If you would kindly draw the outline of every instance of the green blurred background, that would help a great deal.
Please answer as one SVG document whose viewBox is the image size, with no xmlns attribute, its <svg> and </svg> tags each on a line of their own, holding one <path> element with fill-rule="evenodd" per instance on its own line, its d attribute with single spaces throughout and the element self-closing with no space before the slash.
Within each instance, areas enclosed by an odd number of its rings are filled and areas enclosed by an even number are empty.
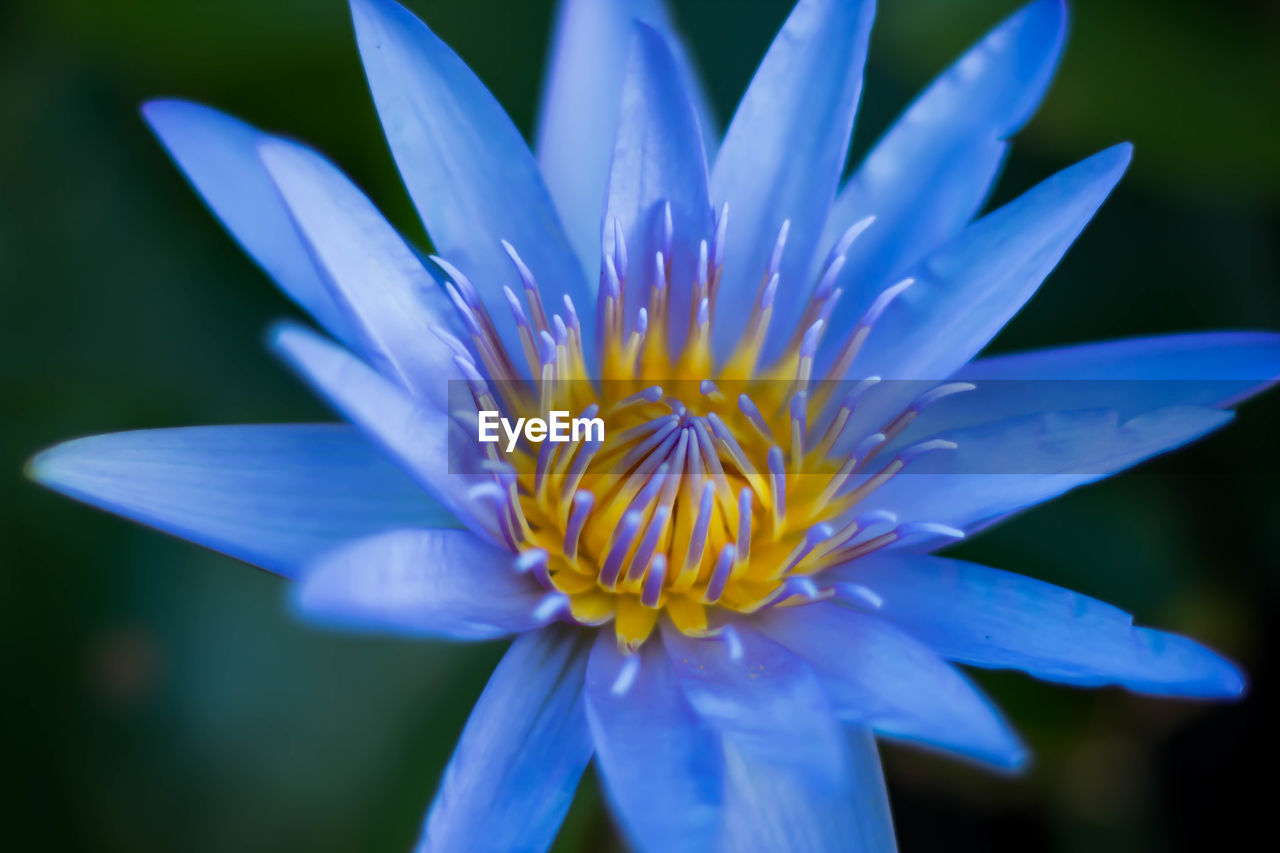
<svg viewBox="0 0 1280 853">
<path fill-rule="evenodd" d="M 268 128 L 305 138 L 338 160 L 411 236 L 423 238 L 380 136 L 342 0 L 4 0 L 0 15 L 0 401 L 0 569 L 0 629 L 4 637 L 5 836 L 13 849 L 127 851 L 407 850 L 443 765 L 501 647 L 415 644 L 327 635 L 289 619 L 279 579 L 74 504 L 22 481 L 21 462 L 42 446 L 81 434 L 189 424 L 326 419 L 326 411 L 263 351 L 263 327 L 292 309 L 215 224 L 144 129 L 136 109 L 147 96 L 177 95 L 206 101 Z M 963 547 L 960 554 L 1072 587 L 1132 610 L 1142 622 L 1194 634 L 1244 662 L 1253 684 L 1245 702 L 1217 707 L 1051 687 L 1014 674 L 978 674 L 1026 735 L 1038 758 L 1025 777 L 1006 779 L 896 746 L 883 750 L 903 850 L 1134 851 L 1254 848 L 1247 832 L 1273 823 L 1276 695 L 1280 394 L 1247 406 L 1237 426 L 1191 450 L 1029 514 Z M 1045 106 L 1019 138 L 997 197 L 1005 199 L 1066 164 L 1124 138 L 1137 144 L 1135 167 L 1043 291 L 998 340 L 996 350 L 1129 334 L 1224 327 L 1280 327 L 1280 4 L 1242 0 L 1079 0 L 1065 61 Z M 1005 0 L 882 0 L 855 146 L 861 152 L 924 82 L 1016 4 Z M 411 0 L 410 4 L 471 64 L 528 135 L 532 130 L 552 11 L 550 2 Z M 692 0 L 675 4 L 723 121 L 788 8 L 787 3 Z M 618 848 L 589 774 L 557 846 L 568 852 Z"/>
</svg>

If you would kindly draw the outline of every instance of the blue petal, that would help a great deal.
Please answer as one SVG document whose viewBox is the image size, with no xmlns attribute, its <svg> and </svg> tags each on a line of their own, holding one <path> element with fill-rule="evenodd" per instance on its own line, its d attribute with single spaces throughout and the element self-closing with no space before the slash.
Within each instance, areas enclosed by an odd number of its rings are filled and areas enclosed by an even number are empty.
<svg viewBox="0 0 1280 853">
<path fill-rule="evenodd" d="M 724 270 L 717 301 L 713 337 L 718 356 L 725 358 L 741 335 L 782 222 L 790 219 L 790 234 L 780 269 L 781 290 L 775 304 L 768 355 L 777 348 L 798 318 L 808 290 L 807 276 L 843 170 L 860 93 L 874 6 L 873 0 L 800 0 L 765 56 L 733 118 L 712 171 L 712 199 L 717 208 L 726 201 L 730 207 Z"/>
<path fill-rule="evenodd" d="M 641 306 L 648 306 L 656 252 L 667 251 L 665 261 L 671 265 L 670 307 L 670 341 L 672 353 L 681 352 L 689 323 L 689 306 L 699 258 L 699 240 L 712 241 L 712 217 L 708 193 L 706 164 L 697 120 L 676 61 L 659 32 L 643 24 L 637 24 L 622 92 L 622 108 L 609 179 L 604 235 L 605 252 L 614 252 L 613 221 L 618 221 L 632 265 L 626 288 L 627 317 L 632 324 Z M 669 250 L 664 250 L 663 225 L 665 204 L 670 206 L 673 233 Z"/>
<path fill-rule="evenodd" d="M 915 282 L 893 300 L 875 324 L 853 368 L 859 376 L 878 375 L 888 379 L 946 379 L 982 349 L 1035 292 L 1116 184 L 1130 160 L 1131 146 L 1122 143 L 1058 173 L 1010 203 L 965 228 L 958 236 L 932 253 L 908 273 Z"/>
<path fill-rule="evenodd" d="M 351 323 L 327 289 L 287 211 L 257 155 L 258 144 L 273 138 L 238 120 L 200 104 L 173 100 L 158 100 L 143 105 L 145 119 L 198 192 L 235 239 L 296 303 L 305 309 L 332 335 L 352 345 L 356 339 Z"/>
<path fill-rule="evenodd" d="M 443 407 L 448 405 L 448 381 L 465 379 L 454 363 L 455 354 L 466 349 L 448 331 L 455 313 L 444 292 L 429 275 L 416 255 L 369 201 L 341 172 L 319 155 L 303 146 L 283 141 L 269 141 L 259 148 L 261 157 L 333 292 L 355 323 L 363 354 L 374 367 L 415 395 L 430 400 Z"/>
<path fill-rule="evenodd" d="M 1280 380 L 1280 334 L 1265 332 L 1209 332 L 1159 336 L 1085 344 L 992 357 L 971 362 L 956 373 L 956 378 L 976 382 L 977 390 L 940 402 L 937 411 L 963 402 L 993 413 L 986 420 L 1035 410 L 1103 407 L 1114 408 L 1126 415 L 1172 405 L 1235 406 Z"/>
<path fill-rule="evenodd" d="M 708 160 L 713 159 L 719 133 L 687 52 L 676 34 L 665 3 L 660 0 L 562 0 L 541 108 L 537 146 L 538 160 L 548 188 L 559 209 L 568 236 L 590 281 L 600 268 L 602 209 L 620 110 L 620 98 L 633 22 L 643 21 L 664 35 L 675 57 L 685 90 L 694 100 Z"/>
<path fill-rule="evenodd" d="M 410 396 L 339 346 L 293 323 L 280 323 L 272 330 L 271 347 L 338 411 L 357 425 L 472 531 L 491 542 L 494 538 L 479 519 L 491 519 L 492 513 L 470 492 L 476 478 L 451 469 L 451 459 L 456 459 L 449 440 L 450 420 L 442 408 Z"/>
<path fill-rule="evenodd" d="M 592 304 L 582 268 L 570 247 L 531 152 L 499 104 L 457 55 L 406 9 L 391 0 L 351 0 L 357 39 L 372 93 L 397 165 L 437 251 L 471 278 L 486 301 L 508 349 L 515 354 L 522 351 L 516 327 L 502 295 L 503 284 L 518 285 L 519 278 L 500 244 L 503 238 L 514 245 L 539 282 L 548 301 L 558 306 L 561 294 L 568 294 L 580 308 Z M 594 353 L 594 323 L 583 324 L 584 352 Z"/>
<path fill-rule="evenodd" d="M 923 255 L 953 237 L 970 221 L 988 194 L 1009 145 L 1008 140 L 1030 116 L 1045 93 L 1062 50 L 1067 14 L 1063 0 L 1036 0 L 1003 22 L 931 84 L 882 138 L 838 196 L 827 223 L 822 248 L 834 244 L 845 229 L 871 215 L 875 223 L 852 244 L 838 285 L 846 290 L 826 332 L 828 340 L 839 340 L 850 330 L 879 290 Z"/>
<path fill-rule="evenodd" d="M 466 640 L 489 639 L 540 627 L 549 621 L 538 609 L 547 591 L 515 568 L 515 554 L 479 540 L 466 530 L 403 529 L 370 536 L 327 554 L 308 567 L 305 579 L 294 588 L 294 604 L 300 616 L 327 626 L 366 632 L 384 632 L 413 637 L 439 637 Z"/>
<path fill-rule="evenodd" d="M 1047 680 L 1083 686 L 1117 684 L 1142 693 L 1204 697 L 1236 697 L 1243 690 L 1244 678 L 1233 664 L 1192 640 L 1173 634 L 1133 626 L 1131 614 L 1075 592 L 1015 574 L 952 559 L 894 552 L 867 556 L 838 571 L 840 578 L 866 586 L 884 601 L 878 612 L 948 659 L 981 667 L 1018 669 Z"/>
<path fill-rule="evenodd" d="M 989 700 L 961 675 L 926 646 L 884 620 L 825 601 L 796 607 L 774 609 L 759 619 L 760 630 L 808 662 L 822 682 L 842 718 L 875 729 L 878 733 L 935 746 L 1006 768 L 1018 766 L 1027 756 L 1024 748 Z"/>
<path fill-rule="evenodd" d="M 845 743 L 835 744 L 834 758 L 841 763 L 842 775 L 836 784 L 824 784 L 806 776 L 796 768 L 777 768 L 763 763 L 731 745 L 727 747 L 726 798 L 724 810 L 724 836 L 718 849 L 726 853 L 749 850 L 755 853 L 791 853 L 795 851 L 840 851 L 844 853 L 895 853 L 896 847 L 888 799 L 874 739 L 868 729 L 852 728 Z"/>
<path fill-rule="evenodd" d="M 1169 406 L 1190 405 L 1223 408 L 1235 406 L 1272 385 L 1280 376 L 1280 334 L 1257 332 L 1212 332 L 1150 337 L 1079 345 L 1000 356 L 974 361 L 960 369 L 952 378 L 974 382 L 975 389 L 947 397 L 930 406 L 893 444 L 900 448 L 929 435 L 1040 412 L 1091 409 L 1114 409 L 1122 419 Z"/>
<path fill-rule="evenodd" d="M 1272 386 L 1280 376 L 1280 334 L 1264 332 L 1211 332 L 1148 337 L 1077 345 L 998 356 L 968 363 L 951 378 L 972 382 L 977 387 L 932 403 L 884 452 L 885 456 L 927 436 L 1042 412 L 1093 409 L 1113 409 L 1123 419 L 1161 408 L 1183 405 L 1231 408 Z M 928 383 L 913 384 L 913 390 L 923 393 Z"/>
<path fill-rule="evenodd" d="M 985 522 L 1055 497 L 1072 488 L 1098 480 L 1201 437 L 1230 421 L 1232 413 L 1200 407 L 1169 407 L 1122 421 L 1114 411 L 1097 410 L 1041 413 L 944 433 L 958 448 L 928 453 L 909 464 L 903 473 L 886 482 L 857 507 L 857 512 L 881 508 L 895 513 L 900 522 L 936 522 L 969 531 Z"/>
<path fill-rule="evenodd" d="M 838 779 L 841 769 L 831 746 L 840 739 L 839 727 L 817 677 L 803 660 L 743 623 L 734 626 L 735 643 L 722 638 L 692 639 L 665 625 L 661 634 L 680 684 L 697 714 L 710 726 L 752 756 L 772 765 L 800 767 L 817 781 Z"/>
<path fill-rule="evenodd" d="M 445 851 L 539 851 L 549 849 L 593 750 L 581 699 L 587 655 L 580 633 L 552 627 L 517 637 L 496 669 L 471 714 L 430 809 L 418 850 L 422 853 Z"/>
<path fill-rule="evenodd" d="M 586 708 L 603 781 L 612 806 L 634 847 L 642 851 L 698 853 L 713 848 L 719 827 L 723 759 L 716 734 L 700 722 L 681 692 L 661 641 L 654 637 L 639 650 L 639 671 L 624 691 L 619 677 L 626 667 L 612 631 L 600 631 L 592 650 L 586 676 Z"/>
<path fill-rule="evenodd" d="M 69 441 L 42 452 L 29 463 L 28 474 L 38 482 L 64 494 L 280 574 L 295 578 L 308 562 L 329 549 L 358 538 L 403 525 L 457 526 L 451 516 L 379 453 L 375 446 L 350 426 L 317 424 L 198 427 L 119 433 Z"/>
</svg>

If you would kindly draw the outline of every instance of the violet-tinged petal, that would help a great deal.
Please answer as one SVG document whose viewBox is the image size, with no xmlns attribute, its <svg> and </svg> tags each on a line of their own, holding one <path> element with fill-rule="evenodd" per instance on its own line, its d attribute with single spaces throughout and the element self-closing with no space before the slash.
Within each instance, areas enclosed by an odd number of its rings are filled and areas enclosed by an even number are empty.
<svg viewBox="0 0 1280 853">
<path fill-rule="evenodd" d="M 1100 410 L 1039 413 L 945 433 L 958 446 L 952 451 L 925 455 L 871 494 L 857 509 L 881 509 L 896 513 L 900 522 L 936 522 L 969 531 L 985 522 L 1048 500 L 1076 487 L 1106 477 L 1199 438 L 1228 423 L 1232 413 L 1203 407 L 1170 407 L 1123 420 L 1114 411 Z"/>
<path fill-rule="evenodd" d="M 720 813 L 723 760 L 717 735 L 699 719 L 684 697 L 660 640 L 653 637 L 629 660 L 619 653 L 613 631 L 600 631 L 593 646 L 586 674 L 586 707 L 604 787 L 628 837 L 638 850 L 699 853 L 714 848 Z M 640 665 L 623 693 L 614 689 L 619 676 L 633 660 Z"/>
<path fill-rule="evenodd" d="M 1234 407 L 1280 380 L 1280 334 L 1266 332 L 1228 331 L 1158 336 L 1075 345 L 978 359 L 960 369 L 955 377 L 976 383 L 974 391 L 934 405 L 918 425 L 933 430 L 966 426 L 1038 411 L 1112 407 L 1125 417 L 1173 405 Z"/>
<path fill-rule="evenodd" d="M 356 325 L 362 351 L 379 371 L 415 395 L 448 407 L 448 380 L 464 378 L 453 361 L 460 343 L 448 344 L 456 314 L 447 297 L 412 250 L 369 201 L 336 167 L 314 152 L 293 142 L 269 141 L 260 148 L 260 156 L 337 298 Z"/>
<path fill-rule="evenodd" d="M 833 244 L 847 227 L 872 215 L 875 223 L 850 246 L 840 283 L 848 293 L 828 335 L 843 338 L 880 289 L 932 249 L 949 240 L 970 221 L 988 195 L 1009 146 L 1009 138 L 1020 129 L 1042 99 L 1062 51 L 1066 26 L 1066 9 L 1063 0 L 1036 0 L 1009 17 L 951 66 L 920 95 L 874 147 L 837 197 L 825 230 L 822 248 Z"/>
<path fill-rule="evenodd" d="M 1120 685 L 1140 693 L 1211 698 L 1237 697 L 1243 689 L 1243 676 L 1233 664 L 1198 643 L 1175 634 L 1133 626 L 1133 616 L 1109 605 L 1069 590 L 1012 573 L 957 560 L 894 551 L 871 555 L 832 572 L 836 576 L 864 586 L 881 599 L 877 612 L 948 659 L 980 667 L 1017 669 L 1047 680 L 1082 686 Z"/>
<path fill-rule="evenodd" d="M 878 375 L 888 379 L 944 380 L 979 352 L 1036 291 L 1117 183 L 1130 159 L 1131 146 L 1122 143 L 1056 174 L 1007 205 L 973 223 L 908 271 L 914 282 L 884 309 L 852 367 L 858 376 Z"/>
<path fill-rule="evenodd" d="M 257 154 L 258 145 L 273 138 L 246 123 L 204 105 L 178 100 L 155 100 L 143 105 L 144 118 L 202 198 L 239 244 L 264 269 L 286 293 L 332 335 L 352 346 L 357 345 L 354 329 L 342 306 L 335 300 L 323 280 Z"/>
<path fill-rule="evenodd" d="M 499 104 L 462 60 L 414 15 L 393 0 L 351 0 L 356 35 L 368 80 L 393 156 L 438 254 L 465 271 L 485 298 L 509 352 L 521 352 L 514 322 L 502 309 L 501 287 L 516 277 L 500 243 L 504 238 L 516 247 L 538 281 L 547 289 L 543 296 L 556 302 L 564 292 L 580 304 L 590 304 L 586 277 L 569 244 L 535 162 L 524 141 Z M 585 353 L 594 353 L 594 326 L 583 327 Z"/>
<path fill-rule="evenodd" d="M 763 762 L 731 744 L 726 746 L 726 787 L 721 844 L 715 849 L 725 853 L 748 850 L 758 853 L 791 853 L 795 851 L 841 851 L 845 853 L 895 853 L 896 847 L 887 793 L 873 735 L 866 728 L 850 727 L 843 742 L 833 744 L 833 758 L 841 764 L 841 778 L 834 784 L 814 780 L 796 768 L 779 768 Z"/>
<path fill-rule="evenodd" d="M 587 652 L 581 634 L 554 626 L 522 635 L 514 641 L 495 670 L 469 718 L 435 796 L 417 849 L 418 853 L 461 850 L 501 853 L 514 850 L 542 851 L 549 848 L 570 805 L 579 780 L 593 752 L 582 701 Z"/>
<path fill-rule="evenodd" d="M 589 279 L 598 273 L 601 263 L 601 206 L 606 190 L 621 108 L 621 94 L 634 22 L 643 22 L 663 35 L 673 54 L 682 85 L 695 107 L 708 160 L 712 159 L 718 143 L 719 131 L 698 78 L 663 0 L 561 0 L 539 118 L 537 156 L 546 184 L 560 211 L 567 235 Z"/>
<path fill-rule="evenodd" d="M 1025 748 L 989 700 L 958 672 L 927 647 L 887 621 L 826 601 L 769 611 L 759 620 L 759 630 L 806 661 L 819 677 L 842 719 L 875 729 L 879 733 L 936 747 L 1006 768 L 1019 766 L 1026 756 Z"/>
<path fill-rule="evenodd" d="M 547 623 L 537 610 L 546 590 L 513 566 L 517 555 L 478 539 L 468 531 L 403 528 L 362 539 L 324 555 L 308 567 L 305 579 L 292 589 L 294 607 L 301 617 L 330 627 L 363 632 L 465 640 L 483 640 L 531 630 Z"/>
<path fill-rule="evenodd" d="M 712 170 L 710 195 L 717 209 L 726 202 L 731 209 L 724 270 L 714 317 L 713 339 L 718 357 L 726 358 L 742 333 L 782 222 L 791 221 L 791 235 L 781 262 L 780 277 L 784 298 L 778 299 L 765 354 L 768 358 L 789 334 L 804 305 L 810 267 L 843 169 L 859 99 L 874 4 L 871 0 L 800 0 L 770 47 L 734 115 Z"/>
<path fill-rule="evenodd" d="M 271 343 L 274 350 L 338 411 L 357 425 L 472 531 L 489 541 L 494 538 L 482 520 L 492 519 L 494 513 L 470 492 L 478 478 L 449 469 L 456 455 L 449 439 L 450 422 L 443 410 L 426 401 L 413 398 L 339 346 L 295 324 L 281 323 L 272 330 Z"/>
<path fill-rule="evenodd" d="M 707 169 L 697 118 L 676 60 L 660 32 L 644 24 L 636 24 L 630 47 L 630 57 L 622 88 L 622 105 L 607 189 L 605 223 L 618 223 L 628 252 L 638 258 L 655 257 L 660 250 L 671 267 L 669 344 L 676 354 L 682 349 L 689 321 L 688 308 L 697 271 L 699 242 L 711 234 L 712 218 L 707 185 Z M 638 275 L 627 283 L 628 329 L 632 323 L 630 316 L 649 303 L 650 278 Z M 615 237 L 612 227 L 604 228 L 604 249 L 612 254 Z M 671 244 L 666 246 L 662 218 L 666 212 L 671 216 Z"/>
<path fill-rule="evenodd" d="M 66 442 L 39 453 L 28 465 L 27 472 L 37 482 L 82 501 L 288 577 L 298 577 L 308 563 L 326 551 L 347 542 L 391 528 L 413 524 L 437 527 L 457 527 L 454 518 L 399 470 L 366 437 L 347 425 L 306 424 L 176 428 L 99 435 Z"/>
<path fill-rule="evenodd" d="M 838 780 L 841 771 L 831 745 L 839 740 L 839 727 L 816 675 L 802 659 L 760 634 L 747 621 L 732 625 L 737 647 L 721 638 L 693 639 L 663 624 L 662 638 L 679 683 L 700 718 L 747 753 L 771 765 L 799 768 L 816 780 Z"/>
</svg>

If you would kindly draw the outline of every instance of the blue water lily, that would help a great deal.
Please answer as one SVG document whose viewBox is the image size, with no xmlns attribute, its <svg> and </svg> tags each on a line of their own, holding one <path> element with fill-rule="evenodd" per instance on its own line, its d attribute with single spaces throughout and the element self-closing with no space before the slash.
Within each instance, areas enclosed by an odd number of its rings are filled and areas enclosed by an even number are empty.
<svg viewBox="0 0 1280 853">
<path fill-rule="evenodd" d="M 1043 97 L 1063 46 L 1065 10 L 1058 0 L 1036 0 L 1004 22 L 929 86 L 842 184 L 874 9 L 871 0 L 799 0 L 721 136 L 660 0 L 563 0 L 535 155 L 481 81 L 423 23 L 391 0 L 351 0 L 357 41 L 390 148 L 438 255 L 418 253 L 321 154 L 200 105 L 172 100 L 147 103 L 144 116 L 187 177 L 238 242 L 326 333 L 285 322 L 271 331 L 271 347 L 349 423 L 204 427 L 124 433 L 69 441 L 35 457 L 29 472 L 48 487 L 288 577 L 297 614 L 327 626 L 460 641 L 515 637 L 469 719 L 425 822 L 422 850 L 536 850 L 548 848 L 593 755 L 618 824 L 636 850 L 894 850 L 894 838 L 874 737 L 911 741 L 1001 768 L 1018 767 L 1027 753 L 1010 726 L 956 665 L 1014 669 L 1073 686 L 1119 685 L 1140 693 L 1217 698 L 1239 696 L 1244 680 L 1234 665 L 1188 638 L 1134 625 L 1128 613 L 1047 583 L 934 554 L 941 547 L 1040 502 L 1211 433 L 1232 419 L 1231 407 L 1280 377 L 1280 334 L 1221 332 L 1147 338 L 974 359 L 1038 288 L 1123 174 L 1132 152 L 1119 144 L 1060 172 L 1002 207 L 977 218 L 1015 134 Z M 478 410 L 528 417 L 560 410 L 603 420 L 606 436 L 568 444 L 521 442 L 511 453 L 471 439 Z"/>
</svg>

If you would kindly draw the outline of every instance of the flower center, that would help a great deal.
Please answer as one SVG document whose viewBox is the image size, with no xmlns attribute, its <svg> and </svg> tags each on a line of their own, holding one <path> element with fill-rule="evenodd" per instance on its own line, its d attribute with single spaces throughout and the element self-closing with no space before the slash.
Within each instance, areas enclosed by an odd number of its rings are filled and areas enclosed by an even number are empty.
<svg viewBox="0 0 1280 853">
<path fill-rule="evenodd" d="M 814 381 L 814 361 L 823 328 L 840 293 L 832 284 L 858 225 L 835 246 L 794 337 L 770 364 L 759 363 L 779 283 L 777 268 L 788 230 L 784 223 L 739 345 L 721 367 L 714 366 L 709 330 L 720 276 L 724 211 L 712 247 L 703 240 L 687 306 L 671 305 L 672 268 L 660 250 L 652 261 L 647 293 L 629 284 L 625 250 L 619 235 L 605 259 L 599 292 L 599 376 L 588 377 L 578 312 L 566 297 L 563 313 L 548 313 L 532 275 L 511 246 L 506 247 L 524 283 L 524 303 L 509 289 L 505 292 L 534 381 L 519 380 L 512 354 L 505 351 L 474 289 L 460 272 L 441 261 L 453 280 L 447 287 L 471 334 L 473 348 L 489 377 L 468 370 L 476 407 L 532 419 L 562 410 L 604 421 L 604 436 L 583 441 L 524 443 L 503 455 L 494 444 L 481 445 L 495 472 L 494 509 L 501 537 L 521 555 L 517 565 L 566 598 L 570 617 L 583 625 L 613 622 L 620 645 L 634 650 L 650 636 L 662 612 L 685 634 L 705 636 L 718 630 L 708 612 L 717 608 L 742 613 L 801 604 L 840 593 L 815 581 L 818 573 L 884 547 L 908 533 L 888 511 L 857 512 L 858 505 L 920 452 L 951 445 L 930 441 L 881 459 L 880 452 L 920 412 L 920 400 L 860 441 L 848 428 L 857 401 L 878 379 L 841 383 L 877 315 L 910 281 L 886 289 L 843 344 L 823 381 Z M 687 331 L 679 342 L 669 332 L 673 311 L 687 311 Z M 931 397 L 968 387 L 955 383 L 935 389 Z"/>
</svg>

